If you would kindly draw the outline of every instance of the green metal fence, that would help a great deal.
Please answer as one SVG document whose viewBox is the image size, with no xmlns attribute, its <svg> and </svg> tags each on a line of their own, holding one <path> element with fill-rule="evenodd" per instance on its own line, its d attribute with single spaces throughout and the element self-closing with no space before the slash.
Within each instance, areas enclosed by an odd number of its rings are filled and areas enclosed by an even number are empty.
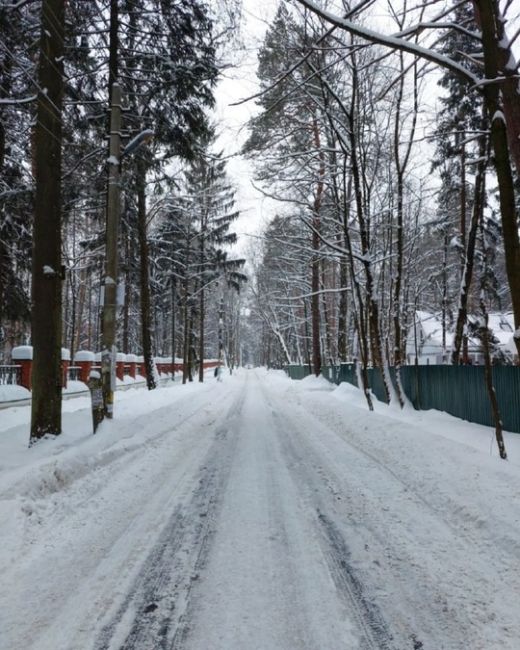
<svg viewBox="0 0 520 650">
<path fill-rule="evenodd" d="M 485 383 L 484 366 L 422 365 L 420 366 L 403 366 L 400 372 L 401 384 L 406 395 L 416 409 L 424 410 L 433 409 L 446 412 L 468 421 L 489 426 L 493 425 L 492 415 Z M 493 366 L 493 379 L 504 429 L 510 431 L 520 433 L 520 366 Z M 357 372 L 354 364 L 342 364 L 338 366 L 323 366 L 322 375 L 334 384 L 346 382 L 358 387 Z M 384 400 L 384 389 L 380 369 L 368 369 L 369 384 L 373 393 L 380 401 Z M 285 368 L 292 379 L 302 379 L 312 372 L 310 367 L 292 365 Z M 390 376 L 395 386 L 395 368 L 390 368 Z"/>
<path fill-rule="evenodd" d="M 287 365 L 285 369 L 290 378 L 296 380 L 300 380 L 308 376 L 311 372 L 311 367 L 308 365 Z"/>
</svg>

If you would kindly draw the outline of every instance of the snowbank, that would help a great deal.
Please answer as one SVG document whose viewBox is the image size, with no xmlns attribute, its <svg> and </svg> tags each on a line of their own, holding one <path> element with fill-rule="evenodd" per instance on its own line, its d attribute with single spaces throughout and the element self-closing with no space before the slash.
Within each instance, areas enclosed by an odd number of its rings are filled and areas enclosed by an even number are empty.
<svg viewBox="0 0 520 650">
<path fill-rule="evenodd" d="M 301 380 L 298 380 L 299 382 L 305 390 L 318 390 L 329 391 L 333 389 L 333 387 L 330 382 L 321 375 L 317 376 L 311 374 Z"/>
<path fill-rule="evenodd" d="M 17 400 L 30 399 L 31 395 L 30 391 L 25 388 L 21 386 L 15 385 L 0 385 L 0 402 L 8 402 Z"/>
<path fill-rule="evenodd" d="M 76 380 L 67 380 L 67 387 L 63 389 L 63 393 L 68 394 L 79 393 L 84 392 L 88 392 L 88 386 L 83 382 Z"/>
<path fill-rule="evenodd" d="M 430 436 L 438 436 L 472 448 L 479 451 L 488 456 L 498 457 L 494 428 L 468 422 L 455 417 L 447 413 L 435 410 L 417 411 L 409 404 L 402 410 L 396 403 L 387 405 L 373 397 L 374 414 L 381 415 L 389 419 L 389 427 L 391 422 L 407 424 L 415 427 Z M 368 410 L 366 400 L 361 390 L 346 381 L 333 388 L 332 395 L 344 404 L 356 409 L 356 416 L 361 417 L 365 420 L 373 415 Z M 520 466 L 520 434 L 509 432 L 504 432 L 504 438 L 509 462 Z"/>
</svg>

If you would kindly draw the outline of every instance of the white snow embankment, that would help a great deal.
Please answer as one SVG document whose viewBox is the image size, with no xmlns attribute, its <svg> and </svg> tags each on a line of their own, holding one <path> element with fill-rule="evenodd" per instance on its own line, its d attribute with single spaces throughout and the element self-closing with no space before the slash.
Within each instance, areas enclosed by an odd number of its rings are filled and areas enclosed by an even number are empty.
<svg viewBox="0 0 520 650">
<path fill-rule="evenodd" d="M 179 382 L 153 391 L 132 391 L 117 394 L 114 420 L 103 423 L 95 436 L 91 434 L 90 408 L 77 408 L 63 416 L 63 434 L 52 440 L 44 440 L 28 449 L 29 407 L 24 408 L 25 421 L 0 432 L 0 518 L 2 522 L 0 545 L 0 572 L 3 577 L 3 588 L 0 594 L 0 626 L 3 642 L 10 648 L 85 648 L 84 641 L 75 646 L 68 636 L 79 627 L 75 619 L 82 619 L 86 604 L 92 604 L 109 582 L 109 599 L 115 598 L 126 571 L 131 578 L 131 572 L 146 556 L 145 548 L 154 541 L 153 530 L 158 529 L 168 509 L 165 504 L 175 496 L 175 484 L 182 480 L 188 468 L 198 467 L 199 459 L 213 439 L 212 430 L 205 426 L 230 398 L 223 386 L 212 382 L 202 385 L 196 382 L 183 386 Z M 48 640 L 44 631 L 56 621 L 59 612 L 68 620 L 66 625 L 61 621 Z M 98 613 L 105 610 L 101 604 Z"/>
<path fill-rule="evenodd" d="M 307 458 L 314 457 L 313 466 L 323 485 L 338 499 L 335 523 L 349 543 L 360 581 L 372 587 L 386 621 L 403 622 L 415 629 L 425 648 L 517 650 L 520 638 L 520 626 L 516 612 L 520 583 L 520 516 L 517 505 L 520 499 L 520 434 L 504 434 L 510 461 L 503 461 L 497 456 L 493 428 L 468 423 L 443 413 L 399 408 L 375 402 L 375 412 L 368 411 L 362 392 L 347 384 L 337 387 L 314 377 L 294 383 L 281 376 L 270 378 L 273 411 L 284 409 L 287 431 L 292 431 L 305 463 L 295 464 L 296 468 L 308 466 Z"/>
<path fill-rule="evenodd" d="M 30 391 L 25 388 L 21 386 L 15 385 L 0 385 L 0 402 L 9 402 L 21 400 L 30 399 L 31 395 Z"/>
<path fill-rule="evenodd" d="M 66 394 L 84 393 L 88 393 L 88 386 L 84 382 L 77 380 L 68 380 L 67 387 L 63 389 L 63 393 Z"/>
<path fill-rule="evenodd" d="M 0 502 L 5 506 L 6 501 L 15 500 L 26 515 L 37 509 L 36 503 L 55 493 L 62 491 L 78 479 L 145 445 L 164 429 L 171 427 L 171 422 L 161 416 L 161 410 L 168 409 L 178 400 L 185 398 L 193 391 L 193 385 L 185 386 L 181 392 L 179 382 L 153 391 L 135 391 L 117 392 L 114 420 L 102 423 L 96 435 L 92 435 L 92 420 L 90 397 L 81 397 L 63 403 L 63 433 L 54 439 L 45 440 L 28 449 L 30 414 L 30 406 L 14 407 L 2 411 L 0 418 Z M 211 386 L 205 385 L 201 392 L 211 391 Z"/>
</svg>

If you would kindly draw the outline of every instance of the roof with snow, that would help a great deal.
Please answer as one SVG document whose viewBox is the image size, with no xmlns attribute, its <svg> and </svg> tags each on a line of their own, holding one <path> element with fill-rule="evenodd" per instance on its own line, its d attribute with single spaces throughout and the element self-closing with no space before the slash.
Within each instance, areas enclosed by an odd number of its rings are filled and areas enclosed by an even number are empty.
<svg viewBox="0 0 520 650">
<path fill-rule="evenodd" d="M 512 312 L 490 312 L 488 315 L 488 326 L 498 340 L 500 346 L 516 354 L 516 347 L 514 341 L 514 318 Z M 423 346 L 442 347 L 442 322 L 435 314 L 422 310 L 417 310 L 415 322 L 421 326 L 424 336 Z M 451 331 L 446 331 L 446 348 L 450 348 L 453 342 L 454 333 Z M 479 342 L 470 338 L 469 341 L 470 347 L 480 348 Z"/>
</svg>

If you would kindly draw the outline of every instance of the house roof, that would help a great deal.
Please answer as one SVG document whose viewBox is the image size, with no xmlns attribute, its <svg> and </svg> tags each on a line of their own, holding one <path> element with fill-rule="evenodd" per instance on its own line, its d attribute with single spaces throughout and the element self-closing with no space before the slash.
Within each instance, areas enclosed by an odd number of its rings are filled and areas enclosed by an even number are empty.
<svg viewBox="0 0 520 650">
<path fill-rule="evenodd" d="M 498 340 L 500 345 L 514 353 L 516 353 L 516 346 L 514 342 L 514 333 L 515 329 L 514 324 L 514 317 L 512 312 L 500 313 L 502 312 L 490 312 L 488 315 L 488 326 Z"/>
<path fill-rule="evenodd" d="M 435 314 L 421 310 L 416 310 L 416 323 L 420 324 L 424 334 L 425 339 L 424 343 L 430 345 L 442 348 L 442 322 Z M 447 330 L 446 333 L 446 347 L 450 349 L 453 339 L 453 333 Z"/>
<path fill-rule="evenodd" d="M 514 318 L 512 312 L 490 312 L 488 315 L 488 326 L 498 340 L 500 346 L 516 354 L 516 348 L 513 337 L 515 329 L 514 326 Z M 416 310 L 416 322 L 421 325 L 425 339 L 423 345 L 442 348 L 442 322 L 435 314 L 422 310 Z M 446 349 L 452 346 L 454 333 L 450 331 L 446 331 Z M 470 338 L 469 341 L 470 348 L 479 349 L 481 344 L 476 340 Z"/>
</svg>

